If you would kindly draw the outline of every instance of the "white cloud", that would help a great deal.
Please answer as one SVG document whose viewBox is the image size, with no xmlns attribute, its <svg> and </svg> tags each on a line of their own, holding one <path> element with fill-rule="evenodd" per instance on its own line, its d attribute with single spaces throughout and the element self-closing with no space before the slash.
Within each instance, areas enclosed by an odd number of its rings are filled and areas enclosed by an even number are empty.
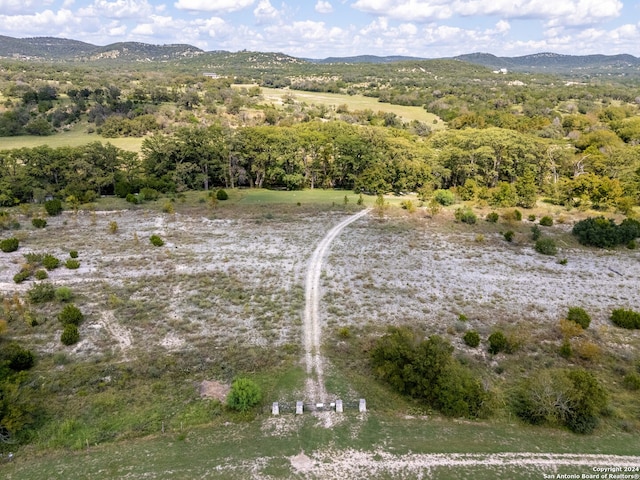
<svg viewBox="0 0 640 480">
<path fill-rule="evenodd" d="M 357 0 L 352 7 L 361 11 L 377 15 L 381 15 L 403 20 L 424 21 L 450 18 L 454 15 L 469 16 L 498 16 L 502 18 L 535 18 L 548 21 L 551 26 L 555 24 L 572 25 L 588 25 L 618 17 L 621 13 L 623 5 L 620 0 L 494 0 L 456 0 L 452 2 L 445 0 Z"/>
<path fill-rule="evenodd" d="M 260 24 L 269 23 L 276 21 L 279 17 L 279 11 L 272 6 L 269 0 L 260 0 L 253 12 L 256 19 Z"/>
<path fill-rule="evenodd" d="M 153 7 L 149 4 L 147 0 L 118 0 L 114 1 L 102 0 L 95 0 L 92 5 L 79 9 L 78 14 L 83 17 L 103 17 L 113 19 L 135 18 L 146 17 L 152 13 Z"/>
<path fill-rule="evenodd" d="M 4 33 L 10 33 L 27 36 L 51 35 L 53 31 L 58 31 L 62 28 L 67 28 L 80 24 L 80 19 L 77 18 L 71 10 L 63 9 L 55 13 L 51 10 L 47 10 L 29 15 L 0 15 L 0 23 L 3 27 Z"/>
<path fill-rule="evenodd" d="M 319 13 L 325 14 L 332 13 L 333 11 L 333 7 L 330 2 L 321 0 L 318 0 L 318 1 L 315 6 L 315 11 Z"/>
<path fill-rule="evenodd" d="M 17 13 L 34 12 L 38 8 L 49 6 L 53 3 L 53 0 L 0 0 L 0 11 L 4 13 Z"/>
<path fill-rule="evenodd" d="M 254 4 L 254 0 L 179 0 L 173 4 L 177 9 L 192 11 L 204 11 L 211 12 L 228 13 L 244 9 Z"/>
</svg>

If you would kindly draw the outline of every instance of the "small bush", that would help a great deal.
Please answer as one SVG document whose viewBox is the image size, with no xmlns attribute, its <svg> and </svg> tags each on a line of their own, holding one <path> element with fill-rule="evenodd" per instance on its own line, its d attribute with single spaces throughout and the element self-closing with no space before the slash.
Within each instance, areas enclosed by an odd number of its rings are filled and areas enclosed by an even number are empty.
<svg viewBox="0 0 640 480">
<path fill-rule="evenodd" d="M 579 336 L 583 334 L 584 330 L 581 325 L 575 322 L 571 321 L 567 319 L 561 319 L 559 323 L 559 327 L 562 335 L 565 339 L 567 339 Z"/>
<path fill-rule="evenodd" d="M 164 244 L 164 242 L 160 236 L 154 234 L 150 236 L 150 243 L 155 246 L 158 247 L 163 246 Z"/>
<path fill-rule="evenodd" d="M 81 311 L 73 304 L 67 304 L 63 309 L 58 315 L 58 319 L 61 323 L 65 325 L 70 324 L 79 325 L 83 321 L 84 317 Z"/>
<path fill-rule="evenodd" d="M 583 360 L 593 361 L 599 358 L 601 354 L 601 350 L 598 345 L 590 341 L 584 339 L 580 339 L 575 342 L 573 347 L 573 351 L 577 357 Z"/>
<path fill-rule="evenodd" d="M 74 259 L 76 259 L 78 256 L 78 251 L 76 250 L 72 250 L 69 252 L 69 256 Z"/>
<path fill-rule="evenodd" d="M 21 271 L 14 275 L 13 279 L 15 283 L 21 283 L 29 278 L 32 274 L 31 270 L 25 269 L 21 270 Z"/>
<path fill-rule="evenodd" d="M 171 214 L 175 213 L 175 208 L 171 201 L 166 201 L 168 202 L 165 202 L 162 208 L 162 211 L 165 213 Z"/>
<path fill-rule="evenodd" d="M 557 252 L 557 248 L 556 244 L 554 240 L 550 238 L 541 238 L 536 241 L 535 246 L 535 250 L 539 253 L 546 255 L 555 255 Z"/>
<path fill-rule="evenodd" d="M 35 304 L 47 302 L 53 300 L 55 295 L 55 289 L 53 285 L 49 283 L 39 283 L 34 285 L 27 293 L 27 295 L 30 301 Z"/>
<path fill-rule="evenodd" d="M 216 196 L 217 200 L 224 201 L 229 199 L 227 192 L 224 189 L 220 189 L 216 191 Z"/>
<path fill-rule="evenodd" d="M 11 369 L 15 371 L 21 371 L 30 369 L 34 365 L 35 361 L 33 353 L 14 342 L 13 342 L 3 348 L 2 355 L 2 359 L 6 361 Z"/>
<path fill-rule="evenodd" d="M 509 343 L 505 335 L 500 331 L 496 331 L 489 336 L 488 341 L 489 344 L 488 349 L 489 353 L 494 354 L 509 350 Z"/>
<path fill-rule="evenodd" d="M 626 374 L 623 380 L 623 385 L 627 390 L 634 391 L 640 390 L 640 375 L 634 372 Z"/>
<path fill-rule="evenodd" d="M 513 214 L 513 218 L 517 221 L 521 221 L 522 219 L 522 214 L 518 209 L 514 209 Z"/>
<path fill-rule="evenodd" d="M 499 219 L 499 214 L 496 212 L 491 212 L 486 215 L 486 221 L 492 223 L 497 223 L 497 222 Z"/>
<path fill-rule="evenodd" d="M 109 233 L 113 234 L 117 233 L 119 226 L 118 228 L 118 223 L 115 221 L 111 221 L 109 224 Z"/>
<path fill-rule="evenodd" d="M 256 406 L 261 401 L 262 397 L 261 389 L 256 383 L 249 379 L 243 378 L 237 378 L 232 384 L 227 400 L 228 406 L 233 409 L 240 412 L 245 412 Z"/>
<path fill-rule="evenodd" d="M 138 197 L 134 194 L 132 193 L 128 193 L 125 198 L 128 203 L 136 204 L 140 203 L 138 201 Z"/>
<path fill-rule="evenodd" d="M 349 338 L 352 336 L 350 328 L 347 326 L 343 326 L 338 329 L 338 335 L 339 337 L 344 339 Z"/>
<path fill-rule="evenodd" d="M 152 188 L 146 187 L 145 187 L 140 190 L 140 196 L 146 201 L 155 201 L 159 199 L 160 193 L 156 190 Z"/>
<path fill-rule="evenodd" d="M 65 267 L 68 269 L 78 269 L 80 266 L 80 261 L 76 260 L 77 259 L 69 258 L 71 259 L 67 259 L 65 263 Z"/>
<path fill-rule="evenodd" d="M 583 308 L 579 307 L 570 307 L 567 315 L 567 319 L 574 322 L 579 325 L 584 329 L 586 329 L 590 326 L 591 319 L 589 315 Z"/>
<path fill-rule="evenodd" d="M 454 193 L 449 190 L 438 189 L 434 191 L 433 195 L 433 199 L 439 204 L 443 206 L 447 206 L 451 205 L 455 202 L 455 198 Z"/>
<path fill-rule="evenodd" d="M 473 211 L 469 207 L 460 208 L 456 209 L 455 214 L 455 219 L 460 222 L 468 224 L 475 224 L 477 221 L 477 217 Z"/>
<path fill-rule="evenodd" d="M 47 222 L 45 219 L 39 218 L 33 218 L 32 221 L 32 225 L 36 228 L 44 228 L 47 226 Z"/>
<path fill-rule="evenodd" d="M 43 280 L 48 278 L 48 273 L 45 271 L 47 270 L 40 269 L 36 271 L 34 275 L 37 280 Z"/>
<path fill-rule="evenodd" d="M 528 219 L 530 222 L 534 222 L 536 219 L 536 215 L 534 214 L 530 214 L 529 216 L 528 214 Z"/>
<path fill-rule="evenodd" d="M 42 259 L 42 264 L 46 269 L 50 271 L 54 269 L 59 267 L 60 261 L 59 259 L 54 256 L 50 254 L 45 254 Z"/>
<path fill-rule="evenodd" d="M 627 249 L 632 250 L 638 249 L 637 248 L 637 244 L 636 240 L 631 240 L 626 244 Z"/>
<path fill-rule="evenodd" d="M 640 313 L 631 310 L 621 309 L 615 309 L 612 313 L 610 318 L 612 322 L 617 326 L 627 329 L 640 329 Z"/>
<path fill-rule="evenodd" d="M 73 296 L 72 291 L 69 287 L 62 286 L 64 287 L 58 287 L 55 291 L 54 296 L 55 294 L 55 299 L 60 302 L 67 302 L 71 300 Z"/>
<path fill-rule="evenodd" d="M 19 247 L 19 241 L 17 238 L 13 237 L 12 238 L 8 238 L 1 241 L 0 242 L 0 248 L 3 252 L 8 253 L 16 251 Z"/>
<path fill-rule="evenodd" d="M 46 201 L 44 205 L 46 211 L 49 216 L 56 216 L 60 214 L 63 210 L 62 203 L 60 199 L 51 199 L 53 200 Z"/>
<path fill-rule="evenodd" d="M 503 233 L 503 235 L 504 239 L 508 242 L 512 242 L 515 234 L 513 231 L 510 230 Z"/>
<path fill-rule="evenodd" d="M 540 220 L 540 225 L 549 227 L 553 225 L 553 221 L 552 217 L 548 216 L 543 216 Z"/>
<path fill-rule="evenodd" d="M 78 327 L 74 324 L 66 324 L 63 331 L 61 335 L 61 342 L 65 345 L 69 346 L 74 344 L 78 342 L 80 338 Z"/>
<path fill-rule="evenodd" d="M 403 200 L 401 203 L 401 207 L 406 210 L 410 213 L 414 213 L 416 211 L 416 207 L 414 203 L 410 200 Z"/>
<path fill-rule="evenodd" d="M 564 340 L 559 350 L 559 352 L 560 356 L 566 359 L 570 358 L 573 354 L 571 344 L 569 340 Z"/>
<path fill-rule="evenodd" d="M 542 235 L 542 232 L 540 228 L 536 225 L 535 225 L 531 227 L 531 236 L 533 241 L 536 241 L 540 239 Z"/>
<path fill-rule="evenodd" d="M 465 333 L 463 337 L 463 340 L 467 346 L 474 348 L 476 348 L 480 343 L 480 338 L 479 334 L 475 331 L 470 330 Z"/>
</svg>

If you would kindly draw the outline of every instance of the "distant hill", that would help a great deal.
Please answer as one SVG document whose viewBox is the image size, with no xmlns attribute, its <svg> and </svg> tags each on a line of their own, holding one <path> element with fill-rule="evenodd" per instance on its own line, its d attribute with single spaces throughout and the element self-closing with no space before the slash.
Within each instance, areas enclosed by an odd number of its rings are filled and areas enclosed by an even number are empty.
<svg viewBox="0 0 640 480">
<path fill-rule="evenodd" d="M 536 54 L 514 57 L 499 57 L 486 53 L 475 53 L 457 56 L 453 59 L 496 69 L 505 68 L 509 70 L 526 72 L 573 73 L 591 73 L 595 71 L 614 71 L 618 73 L 624 70 L 637 72 L 640 68 L 640 59 L 628 54 L 610 55 L 586 55 L 582 56 L 564 55 L 546 52 Z"/>
<path fill-rule="evenodd" d="M 373 55 L 359 55 L 361 56 L 341 57 L 328 57 L 324 59 L 304 59 L 313 63 L 327 64 L 334 63 L 391 63 L 416 60 L 425 60 L 425 58 L 408 56 L 386 56 L 382 57 Z"/>
<path fill-rule="evenodd" d="M 37 60 L 80 61 L 110 59 L 117 59 L 127 61 L 163 61 L 200 55 L 205 51 L 193 46 L 184 44 L 162 45 L 153 45 L 136 42 L 124 42 L 103 46 L 98 46 L 74 40 L 50 37 L 23 38 L 19 39 L 0 35 L 0 57 L 9 58 L 19 58 Z"/>
<path fill-rule="evenodd" d="M 18 38 L 0 36 L 0 58 L 18 58 L 27 60 L 56 61 L 81 61 L 158 62 L 177 61 L 200 66 L 208 70 L 235 68 L 234 72 L 271 69 L 275 66 L 285 66 L 289 64 L 386 64 L 427 60 L 421 57 L 364 55 L 345 57 L 330 57 L 323 59 L 302 59 L 279 53 L 242 51 L 238 52 L 213 51 L 207 52 L 188 44 L 157 45 L 135 42 L 122 42 L 104 46 L 98 46 L 75 40 L 50 37 Z M 509 71 L 578 74 L 638 74 L 640 70 L 640 59 L 630 55 L 589 55 L 579 56 L 544 53 L 513 57 L 499 57 L 486 53 L 472 53 L 447 59 L 486 67 L 496 70 L 505 69 Z"/>
</svg>

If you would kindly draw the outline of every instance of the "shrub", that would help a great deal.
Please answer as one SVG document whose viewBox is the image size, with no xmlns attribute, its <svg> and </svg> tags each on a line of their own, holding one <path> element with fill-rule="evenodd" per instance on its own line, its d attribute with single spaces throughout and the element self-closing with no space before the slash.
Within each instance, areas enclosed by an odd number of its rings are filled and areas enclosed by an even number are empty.
<svg viewBox="0 0 640 480">
<path fill-rule="evenodd" d="M 71 250 L 69 253 L 70 257 L 74 259 L 76 259 L 78 256 L 78 251 L 76 250 Z"/>
<path fill-rule="evenodd" d="M 150 236 L 150 240 L 151 244 L 157 247 L 163 246 L 164 244 L 164 242 L 160 236 L 154 234 Z"/>
<path fill-rule="evenodd" d="M 615 309 L 612 313 L 610 318 L 612 322 L 617 326 L 627 329 L 640 329 L 640 313 L 631 310 L 621 309 Z"/>
<path fill-rule="evenodd" d="M 171 201 L 166 201 L 168 202 L 165 202 L 162 208 L 162 211 L 165 213 L 171 214 L 175 213 L 175 209 L 173 203 L 172 205 Z"/>
<path fill-rule="evenodd" d="M 535 246 L 535 250 L 539 253 L 546 255 L 555 255 L 557 252 L 557 248 L 556 244 L 554 240 L 550 238 L 541 238 L 536 241 Z"/>
<path fill-rule="evenodd" d="M 19 241 L 16 237 L 11 237 L 0 241 L 0 248 L 3 252 L 8 253 L 16 251 L 19 247 Z"/>
<path fill-rule="evenodd" d="M 570 341 L 565 339 L 562 344 L 559 350 L 559 353 L 561 357 L 566 358 L 570 358 L 572 355 L 572 349 Z"/>
<path fill-rule="evenodd" d="M 42 303 L 53 300 L 55 295 L 55 290 L 53 285 L 49 283 L 39 283 L 34 285 L 27 293 L 29 300 L 33 303 Z"/>
<path fill-rule="evenodd" d="M 626 246 L 628 250 L 633 250 L 637 249 L 637 244 L 636 240 L 632 240 L 628 242 Z"/>
<path fill-rule="evenodd" d="M 45 254 L 42 259 L 42 264 L 46 269 L 50 271 L 54 269 L 59 267 L 60 261 L 59 259 L 54 256 L 50 254 Z"/>
<path fill-rule="evenodd" d="M 223 201 L 228 199 L 229 198 L 227 193 L 224 189 L 220 189 L 216 191 L 216 196 L 217 200 Z"/>
<path fill-rule="evenodd" d="M 144 201 L 154 201 L 159 199 L 160 193 L 156 190 L 152 188 L 146 187 L 145 187 L 140 190 L 140 195 Z"/>
<path fill-rule="evenodd" d="M 620 225 L 616 225 L 613 220 L 601 217 L 591 217 L 576 223 L 572 230 L 573 235 L 576 236 L 579 242 L 584 245 L 594 246 L 602 248 L 611 248 L 620 245 L 627 244 L 640 236 L 640 224 L 637 220 L 628 218 L 622 221 Z"/>
<path fill-rule="evenodd" d="M 61 342 L 65 345 L 69 346 L 74 344 L 78 342 L 80 338 L 78 327 L 74 324 L 66 324 L 63 331 L 61 335 Z"/>
<path fill-rule="evenodd" d="M 504 239 L 509 242 L 512 242 L 515 234 L 513 231 L 510 230 L 503 233 L 503 235 Z"/>
<path fill-rule="evenodd" d="M 544 216 L 540 219 L 539 223 L 540 225 L 545 226 L 551 226 L 553 225 L 553 221 L 552 217 L 548 216 Z"/>
<path fill-rule="evenodd" d="M 117 233 L 118 229 L 118 223 L 115 221 L 111 221 L 109 224 L 109 233 L 113 234 Z"/>
<path fill-rule="evenodd" d="M 623 380 L 623 386 L 627 389 L 631 391 L 635 391 L 640 390 L 640 374 L 633 372 L 626 374 Z"/>
<path fill-rule="evenodd" d="M 539 240 L 541 238 L 542 234 L 542 232 L 540 228 L 536 225 L 535 225 L 531 227 L 532 236 L 532 240 L 535 241 Z"/>
<path fill-rule="evenodd" d="M 530 214 L 529 216 L 528 214 L 528 219 L 530 222 L 534 222 L 536 219 L 536 215 L 534 214 Z"/>
<path fill-rule="evenodd" d="M 48 278 L 48 273 L 45 271 L 47 270 L 40 269 L 36 271 L 34 275 L 37 280 L 43 280 Z"/>
<path fill-rule="evenodd" d="M 571 321 L 567 319 L 561 319 L 559 323 L 559 327 L 562 335 L 566 339 L 579 336 L 583 334 L 584 330 L 581 325 L 575 322 Z"/>
<path fill-rule="evenodd" d="M 478 346 L 480 342 L 480 338 L 479 334 L 475 331 L 470 330 L 465 333 L 463 337 L 463 342 L 470 347 L 474 348 Z"/>
<path fill-rule="evenodd" d="M 601 350 L 598 345 L 590 341 L 583 339 L 578 339 L 573 346 L 573 350 L 576 356 L 583 360 L 593 361 L 599 358 L 601 354 Z"/>
<path fill-rule="evenodd" d="M 49 216 L 56 216 L 60 214 L 63 210 L 62 203 L 60 199 L 51 199 L 53 200 L 46 201 L 44 205 L 46 211 Z"/>
<path fill-rule="evenodd" d="M 245 378 L 237 378 L 232 384 L 231 389 L 227 398 L 227 403 L 230 408 L 240 412 L 245 412 L 256 406 L 261 401 L 262 397 L 261 389 L 256 383 L 249 379 Z"/>
<path fill-rule="evenodd" d="M 567 315 L 567 319 L 579 325 L 584 329 L 586 329 L 590 326 L 591 319 L 589 315 L 583 308 L 579 307 L 570 307 Z"/>
<path fill-rule="evenodd" d="M 533 376 L 523 380 L 514 395 L 514 408 L 517 415 L 524 420 L 534 424 L 564 425 L 576 433 L 591 433 L 598 424 L 598 415 L 607 405 L 607 393 L 594 375 L 586 370 L 566 370 L 543 370 L 536 372 Z"/>
<path fill-rule="evenodd" d="M 31 270 L 27 269 L 23 269 L 18 272 L 18 273 L 14 275 L 13 279 L 15 283 L 21 283 L 29 278 L 30 278 L 31 274 L 32 274 Z"/>
<path fill-rule="evenodd" d="M 401 207 L 406 210 L 410 213 L 414 213 L 416 211 L 416 207 L 414 203 L 410 200 L 403 200 L 401 203 Z"/>
<path fill-rule="evenodd" d="M 468 224 L 475 224 L 477 221 L 477 217 L 473 211 L 469 207 L 460 208 L 456 209 L 455 213 L 455 217 L 457 221 Z"/>
<path fill-rule="evenodd" d="M 67 259 L 65 263 L 65 267 L 69 269 L 77 269 L 80 267 L 80 263 L 78 260 L 71 258 L 69 259 Z"/>
<path fill-rule="evenodd" d="M 34 365 L 35 361 L 33 353 L 14 342 L 13 342 L 3 348 L 2 355 L 2 359 L 8 363 L 9 368 L 15 371 L 21 371 L 30 369 Z"/>
<path fill-rule="evenodd" d="M 140 203 L 138 201 L 138 197 L 134 194 L 132 193 L 128 193 L 125 198 L 128 203 L 136 204 Z"/>
<path fill-rule="evenodd" d="M 455 202 L 455 198 L 454 193 L 449 190 L 438 189 L 434 191 L 433 195 L 433 199 L 439 204 L 443 206 L 447 206 L 451 205 Z"/>
<path fill-rule="evenodd" d="M 488 349 L 489 353 L 496 354 L 504 351 L 505 352 L 509 353 L 508 350 L 510 350 L 509 343 L 505 335 L 500 331 L 496 331 L 491 334 L 488 339 L 489 344 Z"/>
<path fill-rule="evenodd" d="M 62 286 L 64 287 L 59 287 L 56 289 L 54 294 L 57 301 L 62 302 L 66 302 L 70 301 L 73 296 L 72 290 L 68 287 Z"/>
<path fill-rule="evenodd" d="M 32 225 L 36 228 L 45 228 L 47 224 L 47 222 L 45 219 L 39 218 L 33 218 L 32 221 Z"/>
<path fill-rule="evenodd" d="M 486 221 L 492 223 L 497 223 L 497 222 L 499 218 L 499 214 L 496 212 L 491 212 L 486 215 Z"/>
<path fill-rule="evenodd" d="M 516 221 L 521 221 L 522 219 L 522 214 L 518 209 L 514 209 L 513 213 L 513 217 L 515 220 Z"/>
<path fill-rule="evenodd" d="M 58 315 L 58 319 L 61 323 L 65 325 L 70 324 L 78 325 L 84 320 L 84 316 L 80 310 L 73 304 L 67 304 L 63 309 Z"/>
</svg>

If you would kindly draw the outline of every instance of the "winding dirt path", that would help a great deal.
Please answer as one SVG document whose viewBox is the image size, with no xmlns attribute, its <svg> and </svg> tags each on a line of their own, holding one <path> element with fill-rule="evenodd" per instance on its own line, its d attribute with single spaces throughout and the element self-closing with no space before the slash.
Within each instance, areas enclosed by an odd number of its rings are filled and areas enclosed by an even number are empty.
<svg viewBox="0 0 640 480">
<path fill-rule="evenodd" d="M 347 218 L 332 228 L 320 242 L 316 248 L 309 263 L 305 284 L 304 339 L 306 368 L 308 376 L 305 392 L 308 400 L 312 402 L 324 402 L 328 399 L 324 383 L 323 370 L 323 363 L 320 350 L 321 340 L 321 328 L 319 314 L 319 306 L 321 294 L 320 287 L 320 279 L 324 260 L 334 239 L 338 236 L 345 227 L 367 214 L 371 209 L 365 209 Z"/>
</svg>

